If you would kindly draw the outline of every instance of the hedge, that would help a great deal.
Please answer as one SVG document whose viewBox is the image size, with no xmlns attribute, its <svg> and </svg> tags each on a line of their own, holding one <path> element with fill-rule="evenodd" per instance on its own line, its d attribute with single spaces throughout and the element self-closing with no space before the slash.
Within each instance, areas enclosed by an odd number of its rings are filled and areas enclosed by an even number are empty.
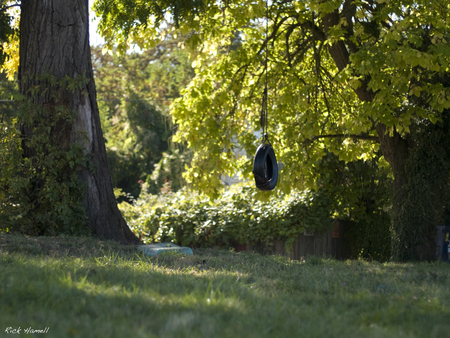
<svg viewBox="0 0 450 338">
<path fill-rule="evenodd" d="M 118 205 L 130 227 L 141 239 L 144 243 L 161 242 L 171 242 L 184 246 L 208 247 L 217 246 L 232 246 L 245 243 L 266 243 L 276 240 L 285 241 L 288 248 L 296 238 L 305 231 L 320 233 L 326 232 L 332 227 L 331 214 L 331 200 L 320 191 L 295 191 L 288 194 L 271 194 L 265 202 L 256 198 L 257 192 L 255 188 L 242 185 L 235 185 L 225 191 L 219 199 L 212 200 L 195 192 L 190 192 L 183 190 L 175 193 L 171 192 L 165 194 L 155 195 L 146 193 L 147 188 L 143 187 L 141 196 L 131 204 L 123 202 Z"/>
</svg>

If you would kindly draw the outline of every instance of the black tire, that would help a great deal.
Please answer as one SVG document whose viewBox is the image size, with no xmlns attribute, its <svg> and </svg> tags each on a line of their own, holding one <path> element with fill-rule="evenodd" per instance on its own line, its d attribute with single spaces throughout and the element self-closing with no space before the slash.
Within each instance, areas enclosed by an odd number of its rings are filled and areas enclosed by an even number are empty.
<svg viewBox="0 0 450 338">
<path fill-rule="evenodd" d="M 258 148 L 255 155 L 253 166 L 253 172 L 255 179 L 256 187 L 262 190 L 266 191 L 273 190 L 277 184 L 278 174 L 278 166 L 274 151 L 271 145 L 263 143 Z"/>
</svg>

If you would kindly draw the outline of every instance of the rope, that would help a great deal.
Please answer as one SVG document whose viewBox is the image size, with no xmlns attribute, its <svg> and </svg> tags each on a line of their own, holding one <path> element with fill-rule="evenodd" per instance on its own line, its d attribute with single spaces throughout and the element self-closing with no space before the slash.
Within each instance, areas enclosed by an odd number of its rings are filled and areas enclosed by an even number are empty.
<svg viewBox="0 0 450 338">
<path fill-rule="evenodd" d="M 262 143 L 257 149 L 253 163 L 253 171 L 256 187 L 264 191 L 273 190 L 276 186 L 278 178 L 278 165 L 274 150 L 268 139 L 268 23 L 269 19 L 268 4 L 268 0 L 266 0 L 266 12 L 265 47 L 265 60 L 264 64 L 265 78 L 265 83 L 262 100 L 260 120 L 260 124 L 263 131 L 263 139 Z"/>
<path fill-rule="evenodd" d="M 263 142 L 269 143 L 268 138 L 268 19 L 269 21 L 268 14 L 268 0 L 266 0 L 266 15 L 265 19 L 266 23 L 265 32 L 265 60 L 264 64 L 265 80 L 265 84 L 262 99 L 262 104 L 260 118 L 260 124 L 263 131 Z"/>
</svg>

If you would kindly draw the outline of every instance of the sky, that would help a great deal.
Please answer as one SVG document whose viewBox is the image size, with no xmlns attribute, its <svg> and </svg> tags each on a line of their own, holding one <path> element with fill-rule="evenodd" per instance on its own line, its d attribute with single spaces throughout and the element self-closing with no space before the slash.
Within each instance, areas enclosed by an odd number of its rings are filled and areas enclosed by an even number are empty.
<svg viewBox="0 0 450 338">
<path fill-rule="evenodd" d="M 104 43 L 104 41 L 96 31 L 97 29 L 98 21 L 100 20 L 96 19 L 94 21 L 94 14 L 90 9 L 89 16 L 89 24 L 90 44 L 91 46 L 100 45 Z M 94 1 L 95 0 L 89 0 L 89 9 L 91 8 Z"/>
</svg>

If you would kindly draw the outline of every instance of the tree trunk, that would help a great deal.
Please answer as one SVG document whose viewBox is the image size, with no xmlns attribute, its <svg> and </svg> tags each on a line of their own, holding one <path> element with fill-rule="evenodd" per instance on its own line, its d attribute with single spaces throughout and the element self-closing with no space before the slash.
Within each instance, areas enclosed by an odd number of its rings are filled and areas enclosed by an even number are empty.
<svg viewBox="0 0 450 338">
<path fill-rule="evenodd" d="M 392 259 L 396 261 L 436 260 L 435 249 L 436 226 L 441 224 L 445 212 L 449 177 L 450 164 L 448 160 L 450 145 L 450 128 L 448 119 L 444 118 L 444 122 L 434 125 L 425 121 L 420 121 L 413 133 L 404 138 L 394 130 L 391 134 L 387 133 L 386 126 L 377 122 L 376 129 L 383 155 L 392 168 L 394 179 L 391 218 L 391 244 Z M 350 64 L 350 55 L 344 42 L 339 41 L 329 47 L 329 52 L 339 70 L 341 71 Z M 369 79 L 365 78 L 355 92 L 361 101 L 370 102 L 374 99 L 374 93 L 367 88 Z M 337 10 L 326 15 L 323 20 L 325 34 L 332 27 L 338 24 L 341 17 Z M 445 112 L 444 117 L 449 114 Z"/>
<path fill-rule="evenodd" d="M 22 0 L 21 6 L 19 88 L 21 93 L 40 106 L 45 107 L 54 107 L 58 104 L 62 104 L 76 112 L 76 122 L 69 125 L 60 125 L 51 133 L 58 133 L 59 146 L 66 150 L 71 143 L 82 143 L 85 147 L 85 153 L 91 159 L 94 169 L 79 168 L 77 173 L 80 180 L 86 187 L 83 202 L 89 221 L 89 227 L 92 233 L 100 238 L 114 240 L 124 243 L 136 244 L 140 240 L 131 232 L 119 211 L 115 200 L 110 172 L 107 161 L 105 145 L 101 128 L 91 61 L 91 55 L 89 43 L 89 31 L 88 0 Z M 82 87 L 72 91 L 63 90 L 62 101 L 55 103 L 55 88 L 49 85 L 48 81 L 42 79 L 42 74 L 49 74 L 58 81 L 67 77 L 74 79 L 84 74 L 88 81 Z M 30 127 L 24 126 L 22 131 L 24 135 L 24 151 L 26 157 L 34 151 L 26 146 L 26 141 L 32 131 Z M 30 90 L 40 85 L 39 93 L 32 95 Z"/>
<path fill-rule="evenodd" d="M 447 118 L 445 111 L 443 121 L 435 124 L 425 120 L 411 126 L 411 132 L 406 140 L 402 139 L 401 144 L 391 141 L 386 147 L 390 147 L 392 153 L 397 156 L 386 157 L 391 165 L 395 177 L 393 203 L 391 217 L 392 221 L 391 234 L 393 259 L 397 261 L 411 261 L 436 260 L 436 226 L 444 224 L 448 198 L 449 176 L 450 165 L 449 160 L 450 138 Z"/>
</svg>

